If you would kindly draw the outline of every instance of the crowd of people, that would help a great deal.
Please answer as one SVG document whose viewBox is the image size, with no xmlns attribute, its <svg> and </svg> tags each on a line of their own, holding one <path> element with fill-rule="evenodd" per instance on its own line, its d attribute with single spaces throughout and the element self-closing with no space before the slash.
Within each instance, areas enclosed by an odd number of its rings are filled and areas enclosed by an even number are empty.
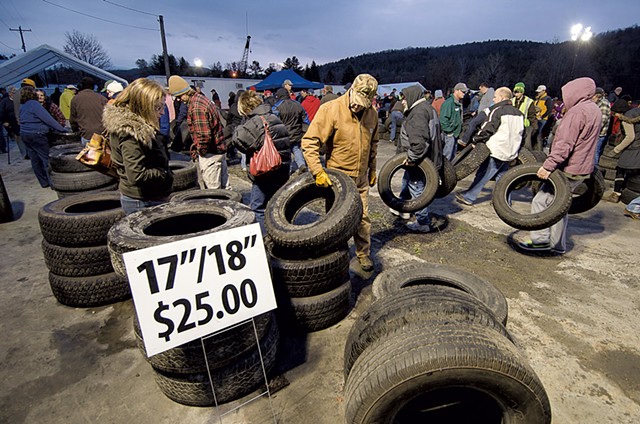
<svg viewBox="0 0 640 424">
<path fill-rule="evenodd" d="M 85 76 L 78 86 L 70 85 L 49 97 L 29 79 L 24 79 L 20 88 L 0 89 L 0 116 L 3 126 L 0 136 L 0 153 L 8 149 L 7 139 L 15 140 L 23 157 L 29 158 L 40 186 L 49 187 L 47 133 L 76 131 L 84 144 L 95 134 L 107 134 L 111 143 L 113 163 L 118 175 L 122 206 L 127 214 L 168 200 L 173 179 L 169 164 L 170 150 L 187 152 L 196 164 L 201 189 L 230 189 L 227 160 L 236 160 L 239 153 L 242 169 L 248 169 L 252 158 L 262 147 L 267 133 L 272 136 L 283 166 L 268 174 L 256 176 L 246 173 L 252 183 L 250 205 L 264 232 L 264 211 L 269 200 L 294 172 L 311 172 L 318 186 L 329 187 L 332 183 L 325 169 L 341 170 L 353 179 L 365 208 L 355 237 L 356 255 L 363 271 L 372 270 L 368 189 L 376 185 L 377 144 L 383 133 L 397 146 L 397 152 L 406 152 L 400 197 L 407 200 L 421 195 L 425 183 L 416 167 L 427 158 L 440 170 L 445 160 L 452 161 L 459 150 L 470 144 L 485 143 L 491 155 L 480 166 L 469 189 L 454 194 L 457 202 L 471 207 L 487 182 L 502 177 L 522 147 L 549 153 L 537 175 L 544 181 L 556 170 L 565 174 L 572 189 L 589 177 L 602 154 L 619 155 L 615 187 L 606 200 L 617 202 L 626 180 L 640 171 L 640 111 L 619 88 L 608 95 L 589 78 L 579 78 L 563 85 L 561 98 L 552 99 L 545 85 L 538 85 L 535 96 L 527 97 L 525 83 L 495 89 L 485 82 L 474 91 L 460 81 L 444 96 L 442 89 L 424 90 L 419 84 L 379 96 L 376 78 L 362 73 L 344 88 L 347 92 L 334 94 L 332 86 L 325 86 L 320 97 L 314 90 L 296 87 L 287 79 L 278 90 L 259 93 L 251 89 L 229 93 L 229 109 L 222 111 L 219 94 L 211 89 L 211 98 L 179 76 L 171 76 L 166 87 L 143 77 L 124 87 L 119 81 L 107 81 L 98 93 L 94 79 Z M 551 228 L 531 233 L 531 240 L 520 244 L 523 250 L 565 253 L 567 216 Z M 408 230 L 425 234 L 434 230 L 434 217 L 427 207 L 415 213 L 415 221 L 406 223 Z M 547 208 L 554 195 L 544 183 L 532 201 L 532 212 Z M 637 220 L 640 216 L 640 199 L 629 204 L 626 214 Z M 405 220 L 410 215 L 392 211 Z M 615 145 L 611 152 L 604 147 L 608 144 Z"/>
</svg>

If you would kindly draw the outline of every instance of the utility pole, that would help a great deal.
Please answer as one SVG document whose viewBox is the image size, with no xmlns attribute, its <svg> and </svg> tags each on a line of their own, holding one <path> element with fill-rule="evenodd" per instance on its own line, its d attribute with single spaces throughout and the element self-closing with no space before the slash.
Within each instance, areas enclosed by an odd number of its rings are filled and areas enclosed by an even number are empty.
<svg viewBox="0 0 640 424">
<path fill-rule="evenodd" d="M 22 48 L 24 52 L 26 52 L 26 48 L 23 35 L 23 32 L 31 32 L 31 29 L 22 29 L 20 25 L 18 28 L 19 29 L 14 29 L 10 28 L 10 31 L 13 31 L 20 32 L 20 34 L 22 42 Z"/>
<path fill-rule="evenodd" d="M 167 46 L 165 34 L 164 25 L 163 15 L 159 15 L 159 19 L 161 36 L 162 39 L 163 53 L 165 70 L 167 85 L 169 84 L 170 71 L 168 55 L 167 50 Z"/>
</svg>

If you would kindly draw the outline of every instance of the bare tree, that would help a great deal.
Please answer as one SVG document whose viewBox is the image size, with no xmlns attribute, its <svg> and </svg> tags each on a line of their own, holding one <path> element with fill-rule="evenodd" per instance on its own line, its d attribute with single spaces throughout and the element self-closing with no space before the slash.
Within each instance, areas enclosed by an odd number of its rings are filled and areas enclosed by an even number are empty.
<svg viewBox="0 0 640 424">
<path fill-rule="evenodd" d="M 64 46 L 64 51 L 69 54 L 92 65 L 102 68 L 107 68 L 111 66 L 110 58 L 102 46 L 92 34 L 84 34 L 74 29 L 71 33 L 65 32 L 65 38 L 66 42 Z"/>
</svg>

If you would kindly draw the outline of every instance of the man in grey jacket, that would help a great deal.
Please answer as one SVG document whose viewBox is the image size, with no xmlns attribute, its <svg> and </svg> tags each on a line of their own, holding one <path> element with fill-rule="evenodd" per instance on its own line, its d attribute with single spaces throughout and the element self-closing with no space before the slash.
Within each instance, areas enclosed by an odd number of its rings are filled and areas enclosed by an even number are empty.
<svg viewBox="0 0 640 424">
<path fill-rule="evenodd" d="M 594 156 L 600 131 L 602 117 L 600 109 L 592 100 L 596 87 L 595 83 L 591 78 L 583 77 L 569 82 L 562 87 L 562 95 L 567 111 L 557 129 L 553 144 L 549 155 L 537 172 L 538 177 L 545 180 L 555 171 L 563 172 L 568 179 L 570 191 L 574 191 L 576 187 L 590 176 L 594 168 Z M 549 228 L 531 232 L 531 240 L 518 245 L 524 251 L 560 254 L 566 253 L 566 233 L 568 222 L 568 213 L 561 220 Z M 537 213 L 545 209 L 552 203 L 555 196 L 551 184 L 543 183 L 532 202 L 531 213 Z"/>
</svg>

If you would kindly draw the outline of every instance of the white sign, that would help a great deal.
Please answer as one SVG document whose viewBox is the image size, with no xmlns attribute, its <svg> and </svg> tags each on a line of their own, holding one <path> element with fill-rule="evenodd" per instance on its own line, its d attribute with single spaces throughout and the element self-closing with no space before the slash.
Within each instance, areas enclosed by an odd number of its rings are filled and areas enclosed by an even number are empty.
<svg viewBox="0 0 640 424">
<path fill-rule="evenodd" d="M 151 356 L 243 321 L 276 308 L 276 302 L 259 223 L 125 253 L 123 257 L 147 354 Z"/>
</svg>

